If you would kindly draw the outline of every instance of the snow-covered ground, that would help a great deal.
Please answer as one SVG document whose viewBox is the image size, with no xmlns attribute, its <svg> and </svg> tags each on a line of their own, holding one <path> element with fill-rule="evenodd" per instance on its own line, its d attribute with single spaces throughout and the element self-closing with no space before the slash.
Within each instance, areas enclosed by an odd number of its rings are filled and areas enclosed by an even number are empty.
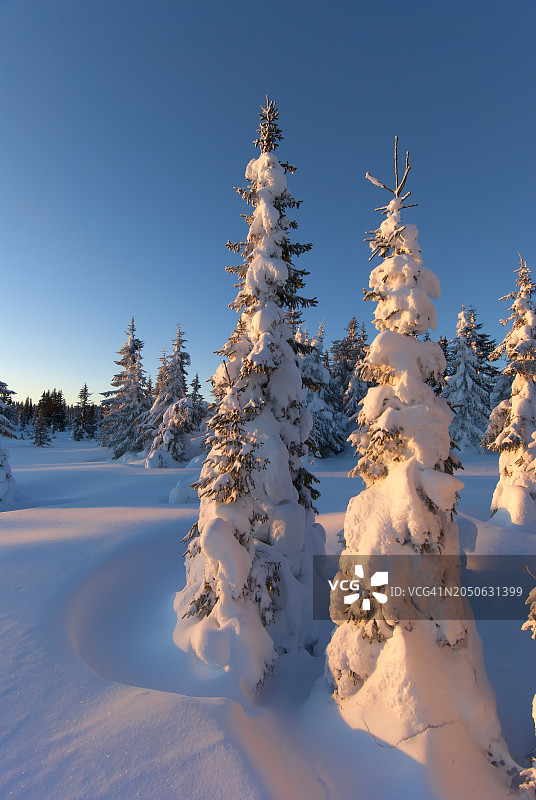
<svg viewBox="0 0 536 800">
<path fill-rule="evenodd" d="M 281 666 L 254 706 L 243 697 L 221 697 L 218 672 L 201 672 L 173 642 L 175 592 L 185 584 L 181 540 L 197 515 L 196 504 L 169 505 L 167 498 L 179 479 L 189 483 L 199 472 L 192 468 L 147 471 L 142 462 L 109 462 L 107 451 L 88 441 L 75 442 L 60 434 L 49 448 L 36 448 L 28 441 L 4 441 L 21 496 L 16 508 L 0 513 L 0 797 L 30 800 L 173 800 L 301 800 L 366 800 L 499 799 L 509 794 L 487 775 L 482 777 L 483 794 L 475 793 L 470 764 L 450 759 L 448 738 L 443 738 L 443 770 L 431 769 L 440 757 L 393 747 L 351 727 L 331 701 L 323 676 L 324 658 L 302 657 Z M 536 645 L 517 622 L 479 622 L 488 674 L 495 689 L 503 731 L 513 756 L 522 763 L 535 745 L 531 706 L 536 687 Z M 496 456 L 465 456 L 464 483 L 458 519 L 463 546 L 470 552 L 536 553 L 536 531 L 528 528 L 502 528 L 489 522 L 489 505 L 498 474 Z M 354 460 L 347 451 L 340 456 L 316 462 L 312 469 L 321 480 L 320 519 L 328 534 L 328 552 L 337 553 L 336 533 L 342 528 L 347 501 L 361 488 L 358 480 L 345 477 Z"/>
</svg>

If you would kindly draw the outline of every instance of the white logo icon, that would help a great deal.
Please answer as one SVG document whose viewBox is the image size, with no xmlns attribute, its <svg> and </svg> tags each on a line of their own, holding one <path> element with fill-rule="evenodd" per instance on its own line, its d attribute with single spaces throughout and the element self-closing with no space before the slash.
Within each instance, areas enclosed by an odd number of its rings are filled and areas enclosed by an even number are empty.
<svg viewBox="0 0 536 800">
<path fill-rule="evenodd" d="M 371 576 L 370 583 L 371 587 L 385 586 L 388 582 L 388 572 L 377 571 Z M 351 605 L 363 594 L 358 583 L 357 584 L 357 591 L 344 597 L 344 604 Z M 371 594 L 380 604 L 386 603 L 388 598 L 386 594 L 382 592 L 372 591 Z M 369 611 L 371 607 L 369 596 L 364 596 L 362 602 L 362 610 Z M 362 565 L 355 565 L 355 573 L 358 578 L 364 580 L 364 571 Z M 352 580 L 352 588 L 354 588 L 356 582 Z"/>
</svg>

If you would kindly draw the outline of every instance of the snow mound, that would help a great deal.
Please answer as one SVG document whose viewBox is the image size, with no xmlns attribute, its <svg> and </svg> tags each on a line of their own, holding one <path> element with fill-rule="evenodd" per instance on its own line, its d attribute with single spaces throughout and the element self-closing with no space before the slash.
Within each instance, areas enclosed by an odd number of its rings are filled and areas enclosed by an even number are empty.
<svg viewBox="0 0 536 800">
<path fill-rule="evenodd" d="M 195 503 L 199 502 L 197 491 L 191 486 L 199 477 L 199 475 L 195 475 L 187 479 L 179 479 L 175 487 L 171 491 L 169 495 L 169 504 L 180 504 Z"/>
<path fill-rule="evenodd" d="M 376 739 L 401 750 L 425 765 L 441 790 L 436 795 L 449 800 L 472 797 L 503 798 L 505 789 L 501 771 L 507 771 L 513 786 L 517 785 L 519 770 L 509 754 L 501 735 L 501 728 L 495 710 L 495 697 L 485 673 L 477 630 L 471 630 L 464 648 L 436 647 L 433 621 L 419 621 L 410 631 L 398 626 L 383 647 L 370 647 L 373 670 L 358 693 L 341 704 L 341 714 L 349 726 L 373 732 Z M 328 649 L 351 647 L 354 636 L 340 642 L 340 637 L 333 639 Z M 498 771 L 486 756 L 487 752 L 496 765 L 504 768 Z M 456 771 L 451 768 L 452 760 L 460 765 Z M 340 653 L 337 660 L 341 663 L 344 653 Z M 448 766 L 445 757 L 446 752 L 449 756 Z"/>
<path fill-rule="evenodd" d="M 509 484 L 500 481 L 497 486 L 493 496 L 492 507 L 497 509 L 495 513 L 492 517 L 494 523 L 503 527 L 510 527 L 513 525 L 523 526 L 536 524 L 536 505 L 528 489 L 522 486 Z"/>
</svg>

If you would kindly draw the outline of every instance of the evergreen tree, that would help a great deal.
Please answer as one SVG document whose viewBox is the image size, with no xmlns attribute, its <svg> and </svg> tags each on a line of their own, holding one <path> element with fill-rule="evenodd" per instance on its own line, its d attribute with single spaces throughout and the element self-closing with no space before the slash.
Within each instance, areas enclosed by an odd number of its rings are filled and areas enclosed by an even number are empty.
<svg viewBox="0 0 536 800">
<path fill-rule="evenodd" d="M 28 396 L 24 403 L 18 404 L 18 418 L 21 434 L 21 438 L 25 438 L 25 429 L 32 423 L 34 411 L 33 402 Z"/>
<path fill-rule="evenodd" d="M 157 375 L 157 377 L 153 391 L 154 397 L 158 397 L 162 387 L 166 383 L 167 362 L 167 358 L 164 347 L 162 349 L 162 355 L 160 359 L 160 366 Z"/>
<path fill-rule="evenodd" d="M 530 630 L 533 639 L 536 639 L 536 585 L 531 591 L 525 603 L 529 606 L 528 620 L 522 626 L 522 630 Z M 523 783 L 522 786 L 536 790 L 536 754 L 533 753 L 532 763 L 535 765 L 522 772 Z M 535 727 L 536 729 L 536 694 L 533 700 L 532 711 Z"/>
<path fill-rule="evenodd" d="M 101 444 L 112 449 L 114 460 L 129 452 L 138 452 L 144 448 L 144 438 L 143 427 L 149 407 L 150 399 L 147 393 L 145 376 L 142 366 L 142 354 L 143 342 L 135 336 L 134 317 L 129 326 L 126 332 L 127 340 L 119 352 L 120 359 L 114 362 L 121 367 L 121 372 L 115 375 L 111 382 L 113 390 L 105 393 L 105 399 L 102 404 L 104 415 L 101 422 L 100 438 Z"/>
<path fill-rule="evenodd" d="M 9 461 L 9 455 L 7 450 L 0 446 L 0 509 L 5 508 L 10 500 L 14 497 L 16 490 L 16 483 L 13 477 Z"/>
<path fill-rule="evenodd" d="M 96 413 L 96 406 L 88 401 L 91 395 L 86 384 L 84 384 L 78 395 L 78 403 L 74 410 L 72 429 L 72 438 L 78 441 L 85 438 L 91 439 L 95 437 L 97 424 Z"/>
<path fill-rule="evenodd" d="M 44 392 L 43 395 L 38 404 L 34 418 L 33 444 L 39 447 L 42 447 L 50 445 L 52 440 L 50 428 L 49 414 L 48 412 L 50 395 L 48 398 Z"/>
<path fill-rule="evenodd" d="M 15 427 L 10 410 L 11 402 L 11 397 L 15 392 L 9 388 L 5 382 L 0 381 L 0 436 L 8 438 L 17 438 Z M 6 449 L 0 446 L 0 509 L 7 504 L 8 500 L 12 499 L 16 489 L 16 484 L 12 475 L 11 468 L 9 462 L 9 455 Z"/>
<path fill-rule="evenodd" d="M 488 423 L 489 388 L 487 384 L 485 373 L 479 369 L 479 359 L 474 347 L 475 337 L 474 317 L 463 304 L 462 309 L 458 315 L 457 336 L 453 348 L 452 362 L 454 371 L 450 377 L 442 395 L 450 404 L 454 412 L 454 418 L 450 428 L 451 437 L 460 449 L 470 448 L 478 449 Z"/>
<path fill-rule="evenodd" d="M 324 331 L 324 325 L 320 324 L 317 336 L 304 343 L 310 345 L 309 352 L 304 355 L 301 364 L 301 369 L 304 382 L 308 387 L 305 394 L 305 406 L 312 415 L 313 425 L 310 437 L 310 446 L 315 456 L 322 458 L 334 453 L 340 453 L 345 445 L 348 420 L 339 410 L 338 393 L 331 384 L 331 375 L 324 363 L 324 351 L 323 347 Z M 299 337 L 303 341 L 307 333 Z"/>
<path fill-rule="evenodd" d="M 53 392 L 49 393 L 50 405 L 50 409 L 48 413 L 51 427 L 53 432 L 57 431 L 64 432 L 66 428 L 67 420 L 67 408 L 66 403 L 63 397 L 62 390 L 57 391 L 54 387 Z"/>
<path fill-rule="evenodd" d="M 439 337 L 437 342 L 441 349 L 445 358 L 446 367 L 443 375 L 432 375 L 427 381 L 428 385 L 430 385 L 436 395 L 441 395 L 445 388 L 449 376 L 453 374 L 453 356 L 451 344 L 445 336 Z M 423 338 L 424 341 L 430 341 L 431 339 L 428 331 L 427 333 Z"/>
<path fill-rule="evenodd" d="M 300 296 L 306 272 L 295 267 L 292 260 L 311 246 L 290 243 L 288 230 L 295 227 L 284 212 L 299 205 L 287 190 L 286 172 L 294 173 L 295 167 L 280 163 L 274 151 L 281 138 L 276 105 L 268 100 L 262 111 L 258 141 L 261 156 L 249 162 L 246 173 L 249 186 L 238 191 L 254 211 L 245 218 L 250 228 L 246 242 L 227 245 L 234 252 L 242 251 L 243 264 L 226 269 L 238 277 L 238 294 L 231 306 L 241 315 L 235 330 L 219 353 L 224 359 L 212 379 L 217 406 L 208 424 L 210 450 L 197 485 L 201 503 L 199 520 L 190 531 L 187 555 L 187 585 L 177 596 L 175 605 L 179 620 L 174 640 L 190 646 L 201 660 L 227 670 L 250 688 L 261 682 L 279 654 L 304 646 L 312 647 L 318 635 L 308 620 L 311 585 L 312 553 L 323 550 L 323 529 L 314 523 L 312 477 L 302 463 L 312 419 L 301 403 L 302 380 L 295 356 L 294 340 L 285 316 L 289 310 L 315 304 Z"/>
<path fill-rule="evenodd" d="M 285 317 L 294 337 L 295 337 L 303 323 L 302 314 L 300 309 L 296 308 L 290 308 L 286 313 Z"/>
<path fill-rule="evenodd" d="M 366 395 L 369 386 L 362 376 L 364 362 L 368 350 L 367 335 L 364 323 L 356 338 L 354 353 L 355 353 L 355 361 L 352 373 L 348 381 L 347 387 L 343 398 L 344 404 L 344 411 L 347 417 L 351 420 L 358 414 L 361 402 Z"/>
<path fill-rule="evenodd" d="M 346 327 L 346 336 L 342 339 L 334 341 L 330 349 L 329 367 L 332 378 L 333 392 L 337 399 L 338 409 L 349 417 L 356 413 L 358 403 L 366 394 L 366 385 L 360 378 L 360 366 L 366 354 L 367 346 L 367 336 L 364 324 L 359 328 L 357 320 L 354 315 Z"/>
<path fill-rule="evenodd" d="M 17 436 L 14 421 L 14 411 L 11 396 L 16 393 L 9 388 L 5 382 L 0 381 L 0 436 L 3 436 L 7 438 L 17 438 Z"/>
<path fill-rule="evenodd" d="M 200 391 L 201 387 L 198 374 L 196 372 L 194 378 L 190 384 L 191 388 L 190 396 L 192 411 L 192 423 L 194 430 L 199 430 L 207 412 L 207 404 Z"/>
<path fill-rule="evenodd" d="M 148 468 L 166 468 L 178 466 L 179 462 L 188 461 L 187 445 L 189 436 L 194 430 L 193 420 L 194 412 L 190 397 L 184 397 L 168 407 L 164 413 L 162 422 L 152 444 L 151 449 L 144 464 Z"/>
<path fill-rule="evenodd" d="M 512 384 L 513 380 L 511 376 L 499 373 L 491 394 L 490 400 L 491 410 L 495 409 L 504 400 L 510 399 Z"/>
<path fill-rule="evenodd" d="M 453 374 L 452 356 L 452 351 L 451 346 L 449 341 L 446 336 L 442 336 L 438 338 L 438 343 L 444 355 L 445 360 L 446 364 L 445 375 L 446 376 Z"/>
<path fill-rule="evenodd" d="M 410 168 L 407 154 L 404 176 L 399 181 L 397 151 L 395 144 L 395 187 L 392 200 L 382 209 L 386 219 L 371 235 L 372 258 L 378 253 L 383 260 L 371 273 L 365 299 L 376 301 L 375 324 L 380 331 L 371 345 L 365 363 L 367 375 L 379 384 L 369 389 L 358 417 L 359 428 L 351 437 L 360 457 L 355 472 L 363 478 L 366 488 L 350 501 L 345 519 L 346 555 L 353 565 L 357 556 L 415 555 L 419 563 L 418 572 L 427 585 L 440 586 L 450 583 L 455 559 L 445 560 L 436 556 L 459 553 L 458 530 L 452 516 L 458 491 L 463 485 L 452 473 L 455 461 L 450 451 L 449 425 L 453 417 L 445 399 L 436 396 L 426 380 L 444 373 L 445 361 L 439 344 L 417 338 L 437 324 L 432 299 L 439 297 L 440 287 L 436 275 L 423 265 L 416 227 L 400 221 L 409 193 L 402 194 Z M 371 736 L 385 740 L 392 745 L 421 734 L 424 747 L 431 746 L 432 729 L 453 720 L 464 730 L 464 742 L 473 738 L 484 754 L 488 750 L 506 761 L 498 720 L 481 685 L 481 655 L 475 626 L 463 620 L 461 604 L 452 610 L 457 613 L 447 621 L 434 611 L 434 600 L 424 607 L 407 593 L 385 613 L 381 593 L 364 601 L 359 591 L 356 600 L 331 613 L 338 624 L 327 651 L 327 668 L 340 703 L 353 696 L 352 709 L 358 709 Z M 476 721 L 451 675 L 471 686 L 481 717 Z M 339 577 L 354 581 L 357 574 L 342 558 Z M 389 188 L 367 173 L 367 177 L 376 185 Z M 429 672 L 433 662 L 433 680 Z"/>
<path fill-rule="evenodd" d="M 471 305 L 468 310 L 468 334 L 471 346 L 477 357 L 477 370 L 480 377 L 481 384 L 485 388 L 487 395 L 487 401 L 488 417 L 493 407 L 490 398 L 498 379 L 500 375 L 500 371 L 492 362 L 491 357 L 496 348 L 496 341 L 491 338 L 488 334 L 482 332 L 483 324 L 478 322 L 475 308 Z"/>
<path fill-rule="evenodd" d="M 507 363 L 503 371 L 506 376 L 513 378 L 510 398 L 501 402 L 493 411 L 483 442 L 489 449 L 500 452 L 499 463 L 500 477 L 493 496 L 491 507 L 492 513 L 505 508 L 514 524 L 527 524 L 536 521 L 536 477 L 534 468 L 536 429 L 536 316 L 534 298 L 536 288 L 526 263 L 520 256 L 520 265 L 516 272 L 517 276 L 516 283 L 517 289 L 504 296 L 500 300 L 512 300 L 510 317 L 500 322 L 505 327 L 510 321 L 513 325 L 504 339 L 490 355 L 495 360 L 505 355 Z"/>
<path fill-rule="evenodd" d="M 187 396 L 187 368 L 190 364 L 190 357 L 184 346 L 186 342 L 179 322 L 177 326 L 177 331 L 171 355 L 167 358 L 163 349 L 160 368 L 155 389 L 156 396 L 148 413 L 145 423 L 146 439 L 152 442 L 152 449 L 154 449 L 154 439 L 160 431 L 164 415 L 171 405 Z"/>
<path fill-rule="evenodd" d="M 52 390 L 45 390 L 42 394 L 37 407 L 40 411 L 41 417 L 45 418 L 52 435 L 56 431 L 64 432 L 67 422 L 67 405 L 63 397 L 62 391 L 55 388 Z"/>
<path fill-rule="evenodd" d="M 536 585 L 531 591 L 526 601 L 526 605 L 529 605 L 529 612 L 527 621 L 522 625 L 522 630 L 531 630 L 533 640 L 536 639 Z"/>
</svg>

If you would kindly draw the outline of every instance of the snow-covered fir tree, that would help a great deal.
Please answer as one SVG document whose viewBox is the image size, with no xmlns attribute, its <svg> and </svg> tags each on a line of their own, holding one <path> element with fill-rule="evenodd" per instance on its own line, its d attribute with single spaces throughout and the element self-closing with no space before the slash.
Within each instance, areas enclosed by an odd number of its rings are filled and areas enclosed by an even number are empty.
<svg viewBox="0 0 536 800">
<path fill-rule="evenodd" d="M 171 355 L 167 357 L 164 349 L 162 353 L 161 362 L 154 391 L 155 397 L 145 422 L 146 438 L 151 441 L 157 436 L 165 414 L 171 405 L 187 396 L 187 368 L 191 363 L 190 356 L 185 349 L 186 341 L 179 321 L 176 334 L 173 344 Z"/>
<path fill-rule="evenodd" d="M 490 397 L 490 405 L 492 410 L 496 408 L 502 401 L 508 399 L 511 394 L 512 383 L 513 381 L 512 376 L 499 373 Z"/>
<path fill-rule="evenodd" d="M 11 396 L 16 393 L 9 388 L 5 382 L 0 381 L 0 436 L 3 436 L 7 438 L 17 438 L 15 422 L 14 421 L 14 409 L 11 402 L 10 404 Z"/>
<path fill-rule="evenodd" d="M 452 366 L 452 351 L 450 342 L 446 336 L 440 336 L 438 339 L 438 343 L 444 355 L 446 364 L 445 372 L 445 376 L 451 375 L 453 371 Z"/>
<path fill-rule="evenodd" d="M 20 434 L 20 438 L 22 439 L 26 438 L 28 426 L 32 423 L 34 412 L 34 407 L 32 401 L 28 396 L 24 402 L 25 403 L 17 403 L 17 416 Z"/>
<path fill-rule="evenodd" d="M 6 449 L 0 446 L 0 509 L 13 497 L 16 490 L 16 485 L 14 480 L 9 462 L 9 455 Z M 17 438 L 15 426 L 8 408 L 8 401 L 15 392 L 9 388 L 5 382 L 0 381 L 0 436 L 8 438 Z"/>
<path fill-rule="evenodd" d="M 0 445 L 0 509 L 1 511 L 3 506 L 5 508 L 9 502 L 13 498 L 16 491 L 16 485 L 9 462 L 9 451 Z"/>
<path fill-rule="evenodd" d="M 100 428 L 100 445 L 111 448 L 114 460 L 129 452 L 138 452 L 144 449 L 144 422 L 150 406 L 150 398 L 147 392 L 145 375 L 142 365 L 142 354 L 143 342 L 135 336 L 134 318 L 133 317 L 126 332 L 127 340 L 118 353 L 120 357 L 115 363 L 121 367 L 121 371 L 115 375 L 111 382 L 113 390 L 103 393 L 106 399 L 102 403 L 103 416 Z"/>
<path fill-rule="evenodd" d="M 344 525 L 346 548 L 342 555 L 354 565 L 357 556 L 412 556 L 426 575 L 425 584 L 439 587 L 451 581 L 454 561 L 441 556 L 459 554 L 458 529 L 452 517 L 457 495 L 463 485 L 452 473 L 456 460 L 451 453 L 449 427 L 453 415 L 446 401 L 435 394 L 427 379 L 444 374 L 445 360 L 438 343 L 418 339 L 437 324 L 432 300 L 441 294 L 436 274 L 424 267 L 415 225 L 401 222 L 402 209 L 409 207 L 404 189 L 410 168 L 407 154 L 404 175 L 399 179 L 397 152 L 395 144 L 395 190 L 366 173 L 373 184 L 386 188 L 394 196 L 382 210 L 386 217 L 378 229 L 371 232 L 372 257 L 379 253 L 383 261 L 370 273 L 370 291 L 365 291 L 365 299 L 376 301 L 375 324 L 380 332 L 371 344 L 364 364 L 369 377 L 378 383 L 368 391 L 358 418 L 359 428 L 351 437 L 359 456 L 356 472 L 364 480 L 366 488 L 349 502 Z M 352 603 L 331 611 L 337 627 L 327 650 L 327 674 L 339 703 L 361 719 L 359 726 L 375 738 L 403 749 L 417 736 L 422 747 L 442 747 L 437 729 L 448 723 L 458 725 L 464 753 L 468 746 L 484 760 L 489 752 L 517 775 L 500 736 L 500 728 L 491 694 L 487 691 L 479 639 L 474 624 L 454 615 L 452 620 L 439 619 L 432 601 L 421 607 L 407 592 L 385 613 L 381 596 L 364 601 L 362 594 Z M 340 576 L 353 581 L 358 573 L 342 558 Z"/>
<path fill-rule="evenodd" d="M 200 390 L 201 386 L 199 379 L 198 373 L 195 373 L 194 378 L 189 386 L 191 386 L 190 397 L 192 409 L 192 423 L 194 427 L 194 430 L 199 430 L 207 412 L 207 404 L 203 397 Z"/>
<path fill-rule="evenodd" d="M 286 313 L 286 319 L 294 337 L 296 336 L 303 323 L 302 314 L 301 309 L 295 308 L 290 308 Z"/>
<path fill-rule="evenodd" d="M 192 435 L 199 432 L 199 425 L 202 418 L 200 414 L 200 407 L 189 395 L 170 405 L 164 414 L 162 423 L 154 440 L 150 451 L 145 462 L 146 468 L 161 468 L 176 467 L 180 462 L 189 461 L 193 454 L 190 448 L 190 442 Z"/>
<path fill-rule="evenodd" d="M 146 428 L 148 437 L 152 440 L 150 450 L 145 462 L 146 468 L 159 468 L 176 466 L 178 462 L 186 460 L 186 436 L 193 431 L 192 415 L 193 411 L 187 392 L 187 368 L 190 364 L 190 357 L 184 346 L 186 342 L 179 321 L 172 352 L 168 359 L 163 353 L 162 366 L 157 379 L 158 393 L 147 416 Z"/>
<path fill-rule="evenodd" d="M 531 591 L 526 601 L 526 605 L 529 605 L 529 612 L 527 621 L 523 623 L 522 630 L 530 630 L 532 634 L 532 638 L 536 640 L 536 585 Z M 534 576 L 536 580 L 536 576 Z"/>
<path fill-rule="evenodd" d="M 512 327 L 504 339 L 490 356 L 495 359 L 505 356 L 507 362 L 503 371 L 506 376 L 513 378 L 510 397 L 502 402 L 493 410 L 483 442 L 489 449 L 500 452 L 499 463 L 500 477 L 492 499 L 491 509 L 493 514 L 503 508 L 509 515 L 509 521 L 515 524 L 528 524 L 536 521 L 536 478 L 535 469 L 536 447 L 536 322 L 535 304 L 536 286 L 532 280 L 530 269 L 520 255 L 520 265 L 517 270 L 516 289 L 500 299 L 512 301 L 510 317 L 500 322 L 504 326 L 512 322 Z"/>
<path fill-rule="evenodd" d="M 35 415 L 34 416 L 34 427 L 32 439 L 34 444 L 39 447 L 47 446 L 51 444 L 52 439 L 50 427 L 49 416 L 47 412 L 47 407 L 46 400 L 42 397 L 37 406 Z"/>
<path fill-rule="evenodd" d="M 449 403 L 454 412 L 454 417 L 450 429 L 451 437 L 459 448 L 479 450 L 482 438 L 487 428 L 489 412 L 489 389 L 484 372 L 479 369 L 479 361 L 477 353 L 472 345 L 474 341 L 473 334 L 475 334 L 474 317 L 463 304 L 456 327 L 457 337 L 453 344 L 452 364 L 453 374 L 448 377 L 448 382 L 442 394 Z"/>
<path fill-rule="evenodd" d="M 536 584 L 525 601 L 529 607 L 528 620 L 522 624 L 522 630 L 531 630 L 532 638 L 536 640 Z M 524 771 L 522 775 L 524 785 L 536 791 L 536 753 L 533 753 L 533 766 Z M 535 728 L 536 731 L 536 694 L 533 699 L 532 712 Z M 532 576 L 536 579 L 535 575 L 531 573 Z"/>
<path fill-rule="evenodd" d="M 224 360 L 212 378 L 217 406 L 208 422 L 210 450 L 197 484 L 201 512 L 189 535 L 186 588 L 176 596 L 175 608 L 178 618 L 174 641 L 182 648 L 191 648 L 201 661 L 226 671 L 244 687 L 253 688 L 261 683 L 279 655 L 300 648 L 313 648 L 318 634 L 310 613 L 313 553 L 323 552 L 324 531 L 314 520 L 312 477 L 301 461 L 312 424 L 310 413 L 302 407 L 302 379 L 296 359 L 292 332 L 285 318 L 288 310 L 314 304 L 300 295 L 306 273 L 294 266 L 293 259 L 311 247 L 290 242 L 288 231 L 296 225 L 287 218 L 286 211 L 299 205 L 287 189 L 286 173 L 293 173 L 296 167 L 280 163 L 274 151 L 282 137 L 276 105 L 269 99 L 262 110 L 258 141 L 260 153 L 246 168 L 247 188 L 237 190 L 253 209 L 246 219 L 250 229 L 245 242 L 227 245 L 232 252 L 242 252 L 243 263 L 226 269 L 238 277 L 238 295 L 231 305 L 240 315 L 236 328 L 220 353 Z"/>
<path fill-rule="evenodd" d="M 165 379 L 167 368 L 167 358 L 165 348 L 162 348 L 162 354 L 160 358 L 160 366 L 157 375 L 156 381 L 152 393 L 155 399 L 159 394 L 162 386 L 165 381 Z"/>
<path fill-rule="evenodd" d="M 477 357 L 477 369 L 482 386 L 486 389 L 487 401 L 488 417 L 493 407 L 491 403 L 491 396 L 493 392 L 500 374 L 500 370 L 492 362 L 491 356 L 496 348 L 496 341 L 482 330 L 484 324 L 477 321 L 477 313 L 473 305 L 468 308 L 468 336 L 471 346 Z"/>
<path fill-rule="evenodd" d="M 344 412 L 349 419 L 353 419 L 360 409 L 361 402 L 366 395 L 368 388 L 367 382 L 363 379 L 362 374 L 364 362 L 368 350 L 367 335 L 364 322 L 357 336 L 354 352 L 355 356 L 355 361 L 352 373 L 349 378 L 346 390 L 343 398 L 344 406 Z"/>
<path fill-rule="evenodd" d="M 50 416 L 49 416 L 52 432 L 58 431 L 63 432 L 65 431 L 67 423 L 67 405 L 63 395 L 62 390 L 57 390 L 54 388 L 50 394 Z"/>
<path fill-rule="evenodd" d="M 329 352 L 329 367 L 332 380 L 333 391 L 338 403 L 338 410 L 345 414 L 349 419 L 357 412 L 359 403 L 366 394 L 367 386 L 360 376 L 361 366 L 367 350 L 367 336 L 364 323 L 360 329 L 355 315 L 345 328 L 346 336 L 333 342 Z"/>
<path fill-rule="evenodd" d="M 348 419 L 339 409 L 340 405 L 337 401 L 337 393 L 332 385 L 330 372 L 324 363 L 324 327 L 321 323 L 317 335 L 308 340 L 306 330 L 298 332 L 298 341 L 310 346 L 301 359 L 301 368 L 304 384 L 308 387 L 305 394 L 305 405 L 312 415 L 313 425 L 310 437 L 310 444 L 312 452 L 318 457 L 323 457 L 341 452 L 346 442 Z"/>
</svg>

